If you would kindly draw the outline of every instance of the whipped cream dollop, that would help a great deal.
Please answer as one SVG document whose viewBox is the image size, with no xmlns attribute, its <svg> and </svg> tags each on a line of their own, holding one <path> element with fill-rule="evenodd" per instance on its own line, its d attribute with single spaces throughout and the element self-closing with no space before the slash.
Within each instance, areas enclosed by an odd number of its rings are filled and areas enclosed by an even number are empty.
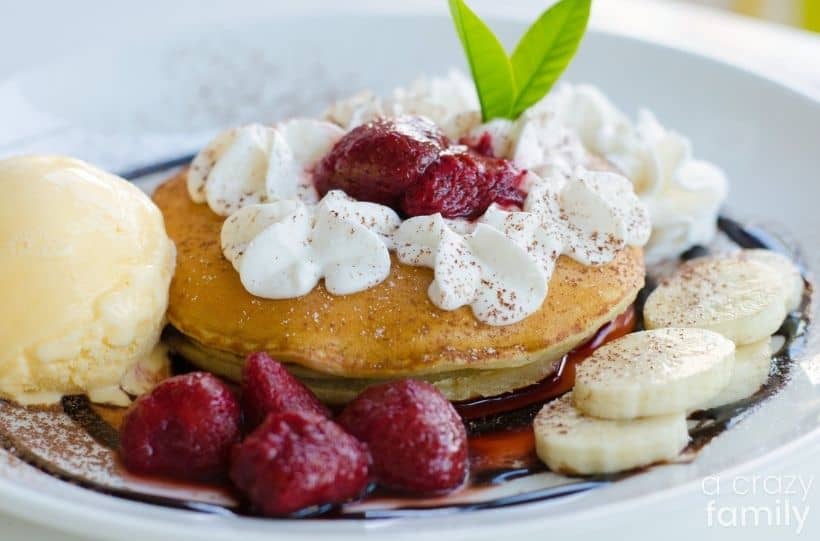
<svg viewBox="0 0 820 541">
<path fill-rule="evenodd" d="M 222 133 L 209 143 L 195 158 L 188 173 L 187 184 L 190 197 L 197 203 L 207 203 L 214 213 L 226 217 L 244 206 L 284 199 L 296 199 L 316 203 L 318 197 L 309 172 L 315 164 L 344 134 L 344 130 L 334 124 L 314 119 L 293 119 L 273 126 L 253 124 L 235 128 Z"/>
<path fill-rule="evenodd" d="M 342 295 L 365 290 L 383 281 L 390 272 L 389 250 L 392 246 L 392 235 L 402 221 L 391 208 L 372 203 L 355 201 L 340 191 L 334 190 L 327 193 L 317 205 L 309 205 L 297 199 L 284 199 L 272 203 L 247 205 L 226 219 L 221 232 L 221 246 L 225 256 L 239 273 L 243 286 L 253 295 L 273 299 L 292 298 L 307 294 L 324 278 L 326 290 L 333 294 Z"/>
<path fill-rule="evenodd" d="M 492 325 L 507 325 L 524 319 L 542 306 L 557 259 L 563 254 L 587 265 L 607 264 L 626 246 L 647 246 L 648 261 L 675 256 L 695 244 L 708 242 L 715 233 L 716 214 L 728 191 L 725 175 L 713 165 L 693 158 L 689 140 L 662 127 L 650 113 L 642 111 L 634 124 L 593 87 L 562 85 L 515 120 L 498 119 L 483 124 L 473 83 L 457 71 L 442 79 L 423 79 L 384 98 L 366 92 L 336 103 L 319 119 L 296 119 L 271 126 L 249 125 L 222 133 L 196 157 L 187 182 L 192 199 L 209 205 L 215 213 L 228 217 L 222 229 L 222 252 L 236 269 L 246 290 L 264 298 L 289 298 L 307 294 L 321 279 L 332 294 L 350 294 L 372 287 L 389 276 L 391 250 L 403 264 L 430 267 L 435 274 L 427 292 L 433 304 L 447 311 L 468 305 L 479 320 Z M 424 115 L 440 126 L 451 140 L 490 146 L 494 156 L 506 158 L 528 172 L 521 187 L 527 194 L 522 211 L 492 206 L 476 221 L 445 219 L 438 215 L 416 217 L 404 221 L 389 207 L 353 200 L 340 191 L 331 191 L 320 200 L 311 180 L 314 166 L 347 131 L 379 116 Z"/>
<path fill-rule="evenodd" d="M 360 92 L 348 99 L 339 101 L 331 105 L 324 114 L 325 119 L 349 130 L 378 117 L 393 117 L 403 115 L 425 116 L 431 120 L 451 139 L 457 140 L 471 129 L 481 123 L 480 103 L 473 82 L 460 71 L 451 70 L 447 76 L 442 78 L 420 78 L 406 88 L 397 88 L 388 97 L 380 97 L 369 91 Z"/>
<path fill-rule="evenodd" d="M 530 172 L 528 182 L 530 187 L 523 211 L 507 211 L 494 204 L 474 223 L 457 220 L 445 220 L 439 215 L 414 217 L 403 222 L 396 233 L 394 241 L 398 259 L 405 264 L 428 267 L 434 269 L 434 279 L 427 292 L 431 301 L 441 309 L 450 310 L 469 305 L 478 320 L 493 325 L 503 325 L 518 322 L 534 312 L 543 304 L 548 292 L 548 284 L 558 258 L 565 254 L 586 265 L 608 264 L 625 246 L 642 246 L 649 238 L 650 226 L 646 209 L 634 193 L 628 180 L 616 173 L 591 171 L 579 167 L 569 178 L 559 173 L 543 179 Z"/>
<path fill-rule="evenodd" d="M 676 256 L 696 244 L 708 244 L 716 233 L 717 214 L 728 194 L 728 182 L 724 172 L 711 163 L 693 158 L 691 141 L 676 132 L 665 129 L 650 111 L 640 110 L 636 122 L 632 122 L 621 112 L 596 88 L 586 85 L 564 85 L 547 97 L 542 105 L 546 109 L 555 111 L 562 124 L 578 135 L 585 148 L 607 160 L 632 181 L 636 192 L 649 209 L 653 231 L 646 248 L 646 260 L 651 263 Z"/>
</svg>

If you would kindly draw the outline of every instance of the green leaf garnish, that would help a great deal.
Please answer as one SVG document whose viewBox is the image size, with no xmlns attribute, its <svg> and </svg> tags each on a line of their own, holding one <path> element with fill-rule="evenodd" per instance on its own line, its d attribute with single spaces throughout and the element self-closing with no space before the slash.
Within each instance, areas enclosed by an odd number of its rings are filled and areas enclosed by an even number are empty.
<svg viewBox="0 0 820 541">
<path fill-rule="evenodd" d="M 517 93 L 512 109 L 512 117 L 516 117 L 547 94 L 573 58 L 585 32 L 590 11 L 591 0 L 563 0 L 544 12 L 527 31 L 516 46 L 511 58 L 512 67 L 517 87 Z"/>
<path fill-rule="evenodd" d="M 494 34 L 480 18 L 461 0 L 449 0 L 450 9 L 457 31 L 465 52 L 478 93 L 484 121 L 496 118 L 514 119 L 546 95 L 566 68 L 575 54 L 585 32 L 590 12 L 591 0 L 561 0 L 543 13 L 522 37 L 510 59 Z"/>
<path fill-rule="evenodd" d="M 494 118 L 501 118 L 509 116 L 516 95 L 511 64 L 504 48 L 490 28 L 461 0 L 449 0 L 450 11 L 458 34 L 467 57 L 479 97 L 484 121 Z"/>
</svg>

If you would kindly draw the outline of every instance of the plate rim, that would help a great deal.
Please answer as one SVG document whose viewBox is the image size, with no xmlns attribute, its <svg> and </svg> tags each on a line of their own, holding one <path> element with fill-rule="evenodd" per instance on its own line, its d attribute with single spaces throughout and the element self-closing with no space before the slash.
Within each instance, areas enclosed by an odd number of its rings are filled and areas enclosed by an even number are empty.
<svg viewBox="0 0 820 541">
<path fill-rule="evenodd" d="M 416 538 L 436 535 L 436 530 L 429 528 L 440 519 L 420 518 L 364 522 L 356 519 L 342 519 L 330 521 L 271 520 L 251 517 L 225 517 L 169 508 L 122 499 L 67 483 L 73 489 L 78 489 L 107 501 L 116 500 L 118 509 L 96 508 L 51 494 L 42 494 L 16 480 L 13 474 L 0 476 L 0 510 L 40 525 L 83 535 L 109 537 L 107 532 L 88 531 L 95 526 L 120 528 L 129 523 L 130 529 L 144 535 L 151 530 L 158 539 L 173 533 L 203 539 L 217 538 L 225 533 L 234 519 L 252 526 L 260 524 L 298 526 L 283 532 L 289 536 L 314 537 L 330 533 L 337 539 L 389 531 L 395 537 L 412 536 Z M 788 93 L 790 99 L 799 98 L 811 106 L 820 108 L 820 90 L 798 84 L 779 75 L 765 74 L 759 69 L 685 47 L 633 35 L 612 29 L 593 26 L 588 32 L 631 42 L 642 47 L 656 48 L 668 53 L 683 55 L 725 69 Z M 573 510 L 564 515 L 549 517 L 550 522 L 572 523 L 603 514 L 622 513 L 651 500 L 655 502 L 672 498 L 691 491 L 703 482 L 701 478 L 587 509 Z M 760 456 L 713 473 L 716 477 L 734 475 L 769 464 L 786 455 L 793 455 L 820 440 L 820 424 L 813 429 Z M 481 538 L 497 535 L 507 524 L 503 521 L 496 523 L 485 521 L 472 526 L 467 522 L 459 527 Z M 403 15 L 403 10 L 372 10 L 356 8 L 346 13 L 352 16 L 375 16 L 394 17 Z M 363 528 L 333 534 L 330 528 L 309 528 L 305 525 L 329 524 L 358 523 Z M 516 516 L 516 526 L 527 532 L 542 523 L 540 516 Z M 33 69 L 45 68 L 60 56 L 35 64 L 11 74 L 0 83 Z M 490 19 L 522 22 L 521 16 L 509 13 L 505 15 L 494 14 Z M 441 13 L 429 10 L 420 12 L 413 10 L 405 15 L 442 17 Z M 508 510 L 487 510 L 476 514 L 484 517 L 507 514 Z M 389 526 L 409 522 L 419 527 L 410 532 Z M 537 509 L 537 504 L 527 504 L 514 508 L 519 511 Z M 305 18 L 304 14 L 283 14 L 283 18 Z M 242 530 L 252 538 L 259 534 L 258 530 Z M 141 509 L 149 513 L 128 513 L 131 508 Z M 371 524 L 385 525 L 389 528 L 369 528 Z M 206 520 L 179 522 L 181 518 Z M 37 511 L 48 508 L 48 517 Z M 462 519 L 477 515 L 471 513 L 458 517 Z M 36 467 L 25 464 L 21 469 L 33 468 L 40 472 Z M 202 526 L 208 524 L 215 527 L 206 531 Z M 53 476 L 54 481 L 64 482 Z"/>
</svg>

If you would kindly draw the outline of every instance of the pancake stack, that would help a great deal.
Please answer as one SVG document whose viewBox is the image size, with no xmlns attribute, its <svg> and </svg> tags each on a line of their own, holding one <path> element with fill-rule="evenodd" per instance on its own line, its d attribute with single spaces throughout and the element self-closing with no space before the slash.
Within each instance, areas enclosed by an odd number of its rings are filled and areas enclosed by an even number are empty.
<svg viewBox="0 0 820 541">
<path fill-rule="evenodd" d="M 639 248 L 625 248 L 609 265 L 585 266 L 562 255 L 549 284 L 549 293 L 541 308 L 521 322 L 505 326 L 490 326 L 477 321 L 468 306 L 448 312 L 435 307 L 428 298 L 427 289 L 434 276 L 431 269 L 404 265 L 393 259 L 389 277 L 383 283 L 353 295 L 331 296 L 321 283 L 304 297 L 269 301 L 246 292 L 236 271 L 222 253 L 219 241 L 224 218 L 189 199 L 185 171 L 159 186 L 153 198 L 164 215 L 168 234 L 177 245 L 177 269 L 170 288 L 168 318 L 173 328 L 165 336 L 172 349 L 198 367 L 238 381 L 246 354 L 262 350 L 284 363 L 323 400 L 331 404 L 344 404 L 369 385 L 387 380 L 410 377 L 430 381 L 452 401 L 494 396 L 537 383 L 555 371 L 557 362 L 568 352 L 590 338 L 598 329 L 626 310 L 633 302 L 644 283 L 643 254 Z"/>
</svg>

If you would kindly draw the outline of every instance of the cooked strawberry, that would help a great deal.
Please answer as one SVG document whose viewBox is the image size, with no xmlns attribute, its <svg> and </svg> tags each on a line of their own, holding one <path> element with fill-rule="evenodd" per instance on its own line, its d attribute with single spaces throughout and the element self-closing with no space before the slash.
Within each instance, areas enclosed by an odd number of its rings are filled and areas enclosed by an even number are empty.
<svg viewBox="0 0 820 541">
<path fill-rule="evenodd" d="M 420 216 L 440 213 L 446 218 L 463 218 L 474 219 L 480 217 L 492 203 L 496 202 L 505 206 L 522 206 L 526 195 L 518 188 L 525 173 L 508 160 L 489 157 L 455 147 L 452 151 L 442 153 L 438 159 L 429 166 L 418 182 L 412 185 L 403 196 L 401 208 L 406 216 Z"/>
<path fill-rule="evenodd" d="M 408 379 L 374 386 L 367 389 L 346 406 L 338 421 L 352 434 L 367 444 L 373 458 L 373 470 L 378 481 L 385 486 L 415 492 L 430 493 L 451 490 L 462 484 L 468 471 L 467 436 L 463 422 L 449 401 L 433 386 L 425 382 Z"/>
<path fill-rule="evenodd" d="M 308 388 L 287 371 L 282 364 L 272 359 L 267 353 L 259 352 L 250 355 L 246 360 L 242 373 L 241 394 L 241 402 L 246 430 L 250 430 L 262 423 L 268 414 L 289 411 L 311 412 L 326 417 L 330 417 L 330 412 Z"/>
<path fill-rule="evenodd" d="M 196 372 L 170 378 L 161 383 L 150 393 L 138 399 L 127 413 L 121 428 L 121 455 L 127 469 L 135 473 L 166 475 L 173 477 L 198 480 L 220 477 L 226 473 L 231 446 L 240 439 L 240 407 L 232 392 L 222 381 L 208 373 Z"/>
<path fill-rule="evenodd" d="M 315 169 L 314 180 L 318 192 L 322 195 L 333 189 L 343 190 L 350 196 L 361 201 L 367 201 L 395 207 L 400 197 L 424 172 L 448 144 L 447 139 L 435 125 L 423 117 L 401 116 L 394 118 L 380 118 L 357 127 L 344 136 L 320 162 Z"/>
<path fill-rule="evenodd" d="M 306 412 L 287 411 L 272 414 L 243 442 L 233 449 L 230 475 L 232 480 L 257 511 L 270 516 L 280 516 L 292 514 L 304 509 L 327 504 L 336 504 L 359 497 L 368 485 L 368 473 L 370 458 L 366 446 L 344 431 L 339 425 L 320 415 Z"/>
</svg>

